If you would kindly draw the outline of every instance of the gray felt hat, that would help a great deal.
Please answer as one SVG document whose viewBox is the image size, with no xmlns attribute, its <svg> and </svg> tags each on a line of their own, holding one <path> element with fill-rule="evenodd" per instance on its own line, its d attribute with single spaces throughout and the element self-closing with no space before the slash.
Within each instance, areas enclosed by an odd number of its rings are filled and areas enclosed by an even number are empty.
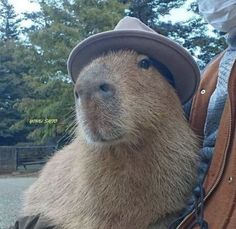
<svg viewBox="0 0 236 229">
<path fill-rule="evenodd" d="M 130 17 L 124 17 L 117 25 L 114 30 L 99 33 L 89 37 L 81 42 L 74 48 L 70 54 L 67 65 L 69 74 L 74 82 L 75 83 L 80 72 L 87 64 L 96 58 L 110 51 L 125 50 L 134 50 L 141 54 L 144 54 L 160 62 L 168 68 L 174 78 L 176 91 L 182 103 L 183 104 L 190 100 L 197 88 L 200 77 L 200 73 L 197 64 L 189 53 L 182 47 L 168 38 L 157 33 L 136 18 Z"/>
</svg>

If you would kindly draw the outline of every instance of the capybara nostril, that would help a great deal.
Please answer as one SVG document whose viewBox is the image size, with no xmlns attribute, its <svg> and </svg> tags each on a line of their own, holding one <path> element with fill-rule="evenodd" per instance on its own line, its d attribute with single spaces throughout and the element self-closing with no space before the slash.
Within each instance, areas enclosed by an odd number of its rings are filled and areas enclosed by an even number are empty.
<svg viewBox="0 0 236 229">
<path fill-rule="evenodd" d="M 115 93 L 116 89 L 114 88 L 116 87 L 111 84 L 103 81 L 98 80 L 93 81 L 89 80 L 83 80 L 85 81 L 81 81 L 76 87 L 75 92 L 75 96 L 76 98 L 80 97 L 81 99 L 86 98 L 94 98 L 94 97 L 102 99 L 108 99 L 112 97 Z"/>
<path fill-rule="evenodd" d="M 98 91 L 101 96 L 105 98 L 112 97 L 115 93 L 115 87 L 113 85 L 106 83 L 101 83 L 98 88 Z"/>
</svg>

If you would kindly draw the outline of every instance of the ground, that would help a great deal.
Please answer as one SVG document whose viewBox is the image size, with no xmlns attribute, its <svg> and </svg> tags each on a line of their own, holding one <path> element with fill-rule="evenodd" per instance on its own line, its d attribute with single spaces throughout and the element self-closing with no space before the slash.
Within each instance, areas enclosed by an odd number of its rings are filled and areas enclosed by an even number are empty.
<svg viewBox="0 0 236 229">
<path fill-rule="evenodd" d="M 10 225 L 14 225 L 14 223 L 16 220 L 18 215 L 21 208 L 22 198 L 23 191 L 27 188 L 36 180 L 36 176 L 0 176 L 0 229 L 5 229 L 9 228 Z"/>
</svg>

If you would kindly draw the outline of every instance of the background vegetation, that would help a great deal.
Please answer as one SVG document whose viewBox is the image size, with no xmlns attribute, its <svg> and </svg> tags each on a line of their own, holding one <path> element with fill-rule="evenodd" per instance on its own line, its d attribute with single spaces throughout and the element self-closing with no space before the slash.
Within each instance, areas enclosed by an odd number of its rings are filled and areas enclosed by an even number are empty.
<svg viewBox="0 0 236 229">
<path fill-rule="evenodd" d="M 163 16 L 168 14 L 172 9 L 181 7 L 185 4 L 186 0 L 133 0 L 129 1 L 113 0 L 37 0 L 41 8 L 39 12 L 27 13 L 20 15 L 16 14 L 12 5 L 6 0 L 0 0 L 0 145 L 39 144 L 55 143 L 59 141 L 62 145 L 70 139 L 70 133 L 73 132 L 74 106 L 72 84 L 67 74 L 66 65 L 67 58 L 71 50 L 77 43 L 90 35 L 106 30 L 112 29 L 125 14 L 137 17 L 158 32 L 175 40 L 189 50 L 198 61 L 201 68 L 214 56 L 226 47 L 223 37 L 215 31 L 210 35 L 209 30 L 203 20 L 197 13 L 196 3 L 192 3 L 188 10 L 196 13 L 191 19 L 177 23 L 165 20 Z M 31 27 L 22 27 L 22 20 L 32 20 Z"/>
</svg>

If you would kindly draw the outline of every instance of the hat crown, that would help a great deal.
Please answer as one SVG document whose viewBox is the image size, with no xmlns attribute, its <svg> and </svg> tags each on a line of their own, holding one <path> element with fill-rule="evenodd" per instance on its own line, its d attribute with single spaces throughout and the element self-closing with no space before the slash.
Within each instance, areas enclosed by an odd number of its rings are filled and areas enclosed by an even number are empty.
<svg viewBox="0 0 236 229">
<path fill-rule="evenodd" d="M 126 16 L 121 20 L 119 22 L 114 29 L 115 30 L 137 30 L 147 32 L 157 33 L 138 19 L 133 17 Z"/>
</svg>

